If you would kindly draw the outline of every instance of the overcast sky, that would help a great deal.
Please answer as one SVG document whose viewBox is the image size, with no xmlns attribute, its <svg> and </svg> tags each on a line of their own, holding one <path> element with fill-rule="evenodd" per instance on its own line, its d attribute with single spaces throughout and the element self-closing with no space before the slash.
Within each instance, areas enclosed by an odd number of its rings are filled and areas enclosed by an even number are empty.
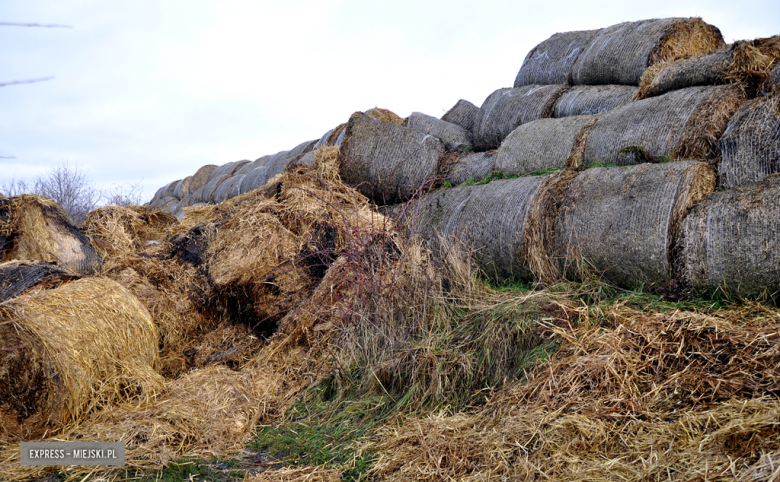
<svg viewBox="0 0 780 482">
<path fill-rule="evenodd" d="M 0 186 L 11 177 L 29 179 L 61 161 L 80 166 L 100 187 L 141 183 L 149 198 L 162 184 L 193 174 L 200 166 L 258 157 L 291 148 L 304 141 L 318 138 L 326 131 L 347 120 L 352 112 L 382 106 L 404 117 L 415 111 L 439 117 L 463 97 L 479 106 L 494 89 L 511 86 L 524 57 L 533 46 L 557 32 L 598 28 L 625 21 L 674 16 L 698 16 L 720 28 L 727 42 L 780 34 L 780 1 L 551 1 L 347 1 L 45 0 L 0 0 L 0 22 L 63 24 L 73 28 L 0 27 L 0 82 L 55 76 L 52 81 L 0 87 L 0 156 L 16 159 L 0 159 Z"/>
</svg>

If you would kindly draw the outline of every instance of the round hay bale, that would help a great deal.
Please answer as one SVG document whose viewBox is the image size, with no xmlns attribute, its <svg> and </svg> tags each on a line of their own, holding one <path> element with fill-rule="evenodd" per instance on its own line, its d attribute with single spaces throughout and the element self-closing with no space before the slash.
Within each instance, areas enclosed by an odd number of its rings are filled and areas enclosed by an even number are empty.
<svg viewBox="0 0 780 482">
<path fill-rule="evenodd" d="M 161 205 L 161 201 L 164 193 L 167 188 L 167 183 L 166 185 L 158 189 L 153 197 L 150 202 L 150 207 L 155 208 L 159 208 Z"/>
<path fill-rule="evenodd" d="M 472 136 L 469 131 L 459 126 L 419 112 L 413 112 L 405 121 L 404 126 L 424 134 L 430 134 L 444 142 L 445 147 L 451 151 L 457 151 L 470 150 L 472 143 Z"/>
<path fill-rule="evenodd" d="M 686 216 L 678 235 L 679 256 L 675 259 L 680 275 L 691 287 L 699 290 L 710 288 L 725 290 L 735 296 L 745 297 L 767 293 L 777 300 L 780 287 L 780 251 L 778 243 L 780 230 L 780 175 L 774 174 L 759 182 L 734 189 L 715 193 L 696 207 Z"/>
<path fill-rule="evenodd" d="M 567 166 L 578 167 L 581 163 L 581 153 L 587 131 L 596 123 L 597 115 L 584 115 L 554 119 L 541 119 L 524 124 L 513 131 L 502 143 L 498 151 L 493 171 L 507 175 L 523 175 L 551 169 L 560 169 Z"/>
<path fill-rule="evenodd" d="M 476 116 L 480 108 L 465 99 L 460 99 L 453 107 L 442 116 L 441 120 L 460 126 L 470 132 L 473 132 Z"/>
<path fill-rule="evenodd" d="M 615 85 L 601 85 L 599 86 L 575 86 L 561 95 L 554 107 L 553 117 L 559 118 L 572 116 L 597 114 L 607 112 L 617 107 L 629 103 L 638 93 L 638 88 L 633 86 Z"/>
<path fill-rule="evenodd" d="M 243 194 L 254 190 L 265 185 L 268 179 L 268 170 L 267 166 L 260 166 L 248 173 L 243 179 L 239 188 L 240 193 Z"/>
<path fill-rule="evenodd" d="M 769 95 L 773 93 L 776 95 L 780 94 L 780 64 L 777 64 L 771 71 L 769 76 L 764 83 L 762 89 L 762 95 Z"/>
<path fill-rule="evenodd" d="M 555 34 L 548 39 L 535 46 L 527 55 L 523 62 L 514 82 L 515 88 L 531 85 L 568 84 L 571 68 L 578 57 L 598 30 L 589 30 L 587 31 L 574 31 Z"/>
<path fill-rule="evenodd" d="M 638 86 L 645 69 L 659 63 L 685 58 L 702 53 L 709 52 L 723 45 L 722 35 L 717 28 L 704 22 L 699 18 L 668 18 L 626 22 L 598 30 L 593 34 L 572 66 L 570 82 L 576 85 L 590 85 L 617 84 Z"/>
<path fill-rule="evenodd" d="M 731 188 L 742 186 L 758 181 L 773 173 L 780 172 L 780 99 L 776 97 L 762 97 L 743 105 L 732 118 L 726 130 L 718 142 L 722 157 L 719 168 L 719 182 L 722 187 Z"/>
<path fill-rule="evenodd" d="M 175 187 L 172 195 L 181 200 L 183 196 L 189 192 L 189 186 L 194 176 L 188 176 L 180 181 Z"/>
<path fill-rule="evenodd" d="M 372 108 L 372 109 L 365 111 L 364 114 L 375 119 L 394 124 L 399 125 L 403 125 L 404 119 L 399 116 L 391 111 L 386 109 L 380 108 Z"/>
<path fill-rule="evenodd" d="M 168 184 L 163 194 L 163 198 L 164 197 L 174 196 L 174 192 L 176 187 L 181 181 L 181 179 L 172 182 Z"/>
<path fill-rule="evenodd" d="M 702 162 L 682 161 L 659 164 L 642 164 L 635 166 L 587 169 L 578 175 L 571 184 L 562 202 L 557 224 L 555 256 L 562 263 L 561 270 L 569 279 L 581 279 L 581 261 L 614 283 L 631 288 L 644 284 L 668 283 L 672 276 L 672 250 L 678 228 L 687 210 L 713 191 L 715 184 L 715 175 L 711 167 Z"/>
<path fill-rule="evenodd" d="M 15 261 L 0 263 L 0 303 L 10 299 L 14 298 L 28 289 L 34 287 L 45 289 L 55 287 L 64 282 L 77 278 L 75 274 L 50 263 L 39 261 Z"/>
<path fill-rule="evenodd" d="M 245 162 L 243 161 L 238 161 L 240 162 L 244 162 L 242 166 L 234 172 L 233 176 L 238 176 L 243 175 L 247 173 L 257 165 L 257 161 L 253 161 L 245 160 Z"/>
<path fill-rule="evenodd" d="M 202 166 L 194 175 L 189 187 L 189 191 L 193 192 L 205 186 L 208 181 L 211 173 L 219 166 L 212 164 Z"/>
<path fill-rule="evenodd" d="M 180 202 L 179 200 L 172 196 L 165 197 L 163 200 L 161 209 L 165 212 L 173 214 L 179 208 Z"/>
<path fill-rule="evenodd" d="M 484 152 L 467 154 L 456 157 L 454 161 L 445 164 L 442 168 L 438 177 L 448 180 L 454 186 L 464 183 L 470 180 L 477 181 L 477 182 L 490 175 L 493 171 L 497 151 L 488 151 Z"/>
<path fill-rule="evenodd" d="M 325 133 L 321 137 L 316 143 L 313 148 L 313 150 L 323 146 L 329 146 L 328 141 L 335 130 L 337 128 L 332 128 Z"/>
<path fill-rule="evenodd" d="M 129 397 L 152 396 L 163 389 L 162 377 L 153 370 L 158 365 L 157 330 L 145 307 L 129 292 L 116 282 L 102 278 L 87 278 L 66 283 L 57 288 L 19 296 L 4 303 L 0 309 L 0 346 L 18 348 L 0 353 L 0 433 L 27 440 L 39 438 L 43 434 L 79 420 L 82 414 Z"/>
<path fill-rule="evenodd" d="M 92 274 L 99 266 L 99 260 L 87 237 L 72 222 L 61 206 L 52 200 L 31 194 L 25 194 L 0 201 L 0 234 L 4 239 L 0 253 L 0 261 L 21 260 L 37 260 L 53 263 L 80 274 Z"/>
<path fill-rule="evenodd" d="M 212 171 L 202 189 L 193 193 L 193 202 L 199 202 L 212 203 L 214 193 L 217 188 L 223 181 L 231 176 L 242 167 L 251 162 L 247 160 L 229 162 L 212 170 Z"/>
<path fill-rule="evenodd" d="M 714 163 L 719 155 L 717 140 L 725 130 L 732 115 L 745 100 L 744 92 L 734 86 L 706 86 L 676 90 L 663 95 L 629 103 L 601 115 L 588 134 L 584 151 L 584 161 L 588 166 L 595 162 L 609 163 L 621 165 L 632 164 L 656 157 L 667 156 L 672 159 L 706 159 Z"/>
<path fill-rule="evenodd" d="M 552 116 L 554 103 L 569 87 L 562 85 L 530 85 L 518 88 L 503 88 L 492 93 L 485 101 L 479 110 L 475 120 L 475 126 L 473 131 L 474 143 L 481 151 L 489 148 L 497 148 L 501 143 L 514 129 L 523 124 L 538 119 Z"/>
<path fill-rule="evenodd" d="M 640 83 L 640 97 L 645 98 L 684 88 L 703 85 L 716 85 L 725 83 L 725 75 L 730 64 L 733 45 L 726 45 L 713 52 L 671 62 L 657 64 L 645 70 Z"/>
<path fill-rule="evenodd" d="M 443 151 L 443 144 L 432 135 L 423 134 L 402 126 L 378 120 L 359 112 L 352 115 L 345 132 L 345 138 L 341 147 L 339 159 L 341 178 L 348 184 L 354 186 L 359 192 L 381 204 L 390 204 L 410 199 L 430 178 L 435 172 Z"/>
<path fill-rule="evenodd" d="M 241 176 L 231 176 L 219 184 L 215 190 L 213 197 L 213 203 L 219 203 L 227 199 L 229 194 L 232 190 L 237 181 L 241 180 Z"/>
<path fill-rule="evenodd" d="M 179 208 L 182 209 L 191 205 L 193 197 L 193 193 L 186 193 L 181 199 L 179 204 Z"/>
<path fill-rule="evenodd" d="M 392 217 L 412 235 L 427 242 L 432 247 L 446 247 L 448 243 L 454 240 L 454 233 L 458 218 L 477 186 L 467 186 L 450 189 L 444 189 L 430 193 L 411 203 L 390 206 L 384 211 L 385 215 Z M 446 241 L 444 246 L 440 244 L 442 240 Z"/>
<path fill-rule="evenodd" d="M 237 179 L 235 183 L 233 183 L 232 187 L 227 197 L 229 199 L 237 196 L 241 194 L 240 189 L 243 181 L 247 174 L 242 174 L 244 175 L 239 175 L 235 176 Z"/>
</svg>

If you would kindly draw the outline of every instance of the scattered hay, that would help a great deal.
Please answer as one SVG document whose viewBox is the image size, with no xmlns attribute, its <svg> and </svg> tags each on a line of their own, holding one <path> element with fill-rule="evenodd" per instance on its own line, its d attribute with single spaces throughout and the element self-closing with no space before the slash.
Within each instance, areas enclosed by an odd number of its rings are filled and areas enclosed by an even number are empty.
<svg viewBox="0 0 780 482">
<path fill-rule="evenodd" d="M 562 203 L 557 228 L 556 257 L 563 264 L 562 271 L 569 279 L 578 279 L 582 260 L 586 261 L 606 278 L 620 285 L 629 287 L 667 282 L 672 278 L 672 250 L 678 228 L 687 210 L 712 192 L 715 186 L 715 174 L 705 163 L 687 161 L 608 168 L 593 168 L 583 171 L 571 184 Z"/>
<path fill-rule="evenodd" d="M 560 97 L 555 104 L 553 117 L 557 118 L 584 115 L 592 115 L 607 112 L 631 101 L 636 96 L 638 91 L 637 87 L 621 85 L 600 85 L 596 86 L 574 86 Z"/>
<path fill-rule="evenodd" d="M 99 263 L 96 254 L 87 237 L 75 226 L 62 208 L 53 200 L 30 194 L 25 194 L 0 201 L 0 234 L 4 239 L 0 256 L 0 261 L 21 260 L 36 260 L 54 263 L 80 274 L 89 274 L 96 270 Z"/>
<path fill-rule="evenodd" d="M 380 108 L 372 108 L 372 109 L 365 111 L 364 114 L 375 119 L 397 125 L 404 125 L 404 119 L 399 116 L 391 111 L 386 109 Z"/>
<path fill-rule="evenodd" d="M 320 466 L 312 467 L 297 467 L 293 468 L 287 467 L 279 469 L 269 469 L 257 475 L 253 475 L 246 478 L 243 482 L 338 482 L 342 480 L 341 475 L 342 471 L 334 469 L 330 469 Z"/>
<path fill-rule="evenodd" d="M 680 59 L 710 51 L 723 45 L 722 35 L 717 28 L 704 22 L 699 18 L 667 18 L 625 22 L 595 31 L 571 67 L 570 83 L 577 85 L 590 85 L 617 84 L 638 86 L 645 69 L 661 62 Z"/>
<path fill-rule="evenodd" d="M 341 176 L 346 183 L 354 186 L 357 191 L 381 204 L 389 204 L 408 200 L 423 187 L 437 168 L 443 149 L 443 144 L 433 136 L 420 133 L 408 128 L 379 120 L 360 113 L 355 113 L 351 117 L 347 127 L 344 141 L 340 149 Z"/>
<path fill-rule="evenodd" d="M 517 88 L 501 88 L 489 95 L 480 108 L 475 120 L 473 134 L 475 146 L 478 150 L 496 149 L 506 137 L 520 125 L 539 119 L 552 116 L 554 104 L 570 87 L 563 85 L 529 85 Z"/>
<path fill-rule="evenodd" d="M 726 130 L 717 143 L 723 156 L 719 166 L 719 182 L 722 187 L 731 188 L 742 186 L 760 180 L 773 173 L 780 172 L 780 98 L 772 96 L 757 99 L 745 104 L 734 114 Z"/>
<path fill-rule="evenodd" d="M 759 182 L 734 189 L 715 193 L 692 210 L 685 218 L 678 235 L 679 254 L 676 263 L 682 277 L 689 285 L 698 290 L 712 288 L 743 297 L 758 295 L 764 293 L 776 298 L 780 287 L 780 253 L 777 241 L 780 237 L 780 202 L 780 175 L 774 174 Z"/>
<path fill-rule="evenodd" d="M 0 264 L 0 303 L 15 297 L 32 287 L 39 289 L 46 289 L 58 286 L 62 283 L 77 278 L 76 275 L 52 264 L 38 261 L 8 261 Z"/>
<path fill-rule="evenodd" d="M 586 47 L 597 30 L 589 30 L 587 31 L 574 31 L 555 34 L 548 39 L 535 46 L 526 56 L 514 82 L 515 88 L 531 85 L 568 84 L 570 79 L 571 68 L 581 53 Z"/>
<path fill-rule="evenodd" d="M 158 366 L 157 331 L 147 311 L 135 297 L 115 282 L 101 278 L 87 278 L 67 283 L 54 289 L 20 295 L 0 305 L 0 346 L 18 348 L 14 350 L 0 352 L 0 415 L 3 421 L 0 433 L 6 439 L 35 439 L 77 421 L 86 414 L 109 404 L 129 398 L 153 396 L 162 389 L 162 378 L 153 370 Z"/>
<path fill-rule="evenodd" d="M 480 108 L 465 99 L 460 99 L 452 108 L 443 115 L 441 119 L 459 126 L 470 132 L 474 131 L 473 130 L 476 116 Z"/>
<path fill-rule="evenodd" d="M 541 119 L 524 124 L 516 129 L 504 139 L 497 153 L 494 170 L 505 175 L 523 175 L 553 169 L 560 169 L 567 166 L 578 167 L 581 163 L 580 153 L 576 152 L 576 148 L 583 144 L 577 140 L 583 139 L 583 131 L 590 128 L 596 122 L 597 116 L 593 115 L 584 115 L 555 119 Z"/>
<path fill-rule="evenodd" d="M 658 157 L 665 156 L 675 159 L 707 160 L 714 164 L 719 158 L 717 140 L 726 129 L 730 117 L 746 99 L 738 88 L 731 86 L 710 87 L 694 87 L 670 92 L 661 96 L 632 102 L 601 115 L 598 121 L 589 132 L 583 156 L 585 164 L 603 162 L 621 165 L 638 163 L 634 153 L 639 150 L 649 155 Z"/>
<path fill-rule="evenodd" d="M 461 184 L 470 180 L 480 181 L 490 175 L 493 172 L 497 151 L 485 151 L 487 152 L 473 153 L 463 155 L 455 156 L 448 162 L 443 163 L 440 168 L 438 177 L 450 182 L 454 186 Z"/>
<path fill-rule="evenodd" d="M 82 225 L 82 229 L 89 238 L 97 253 L 102 258 L 111 257 L 135 252 L 147 245 L 151 241 L 159 241 L 164 238 L 168 229 L 178 223 L 178 219 L 170 213 L 142 206 L 124 207 L 110 205 L 98 208 L 90 212 Z"/>
<path fill-rule="evenodd" d="M 462 151 L 471 149 L 472 141 L 472 137 L 471 132 L 460 126 L 417 112 L 413 112 L 404 122 L 404 126 L 421 133 L 431 135 L 441 140 L 449 151 Z"/>
</svg>

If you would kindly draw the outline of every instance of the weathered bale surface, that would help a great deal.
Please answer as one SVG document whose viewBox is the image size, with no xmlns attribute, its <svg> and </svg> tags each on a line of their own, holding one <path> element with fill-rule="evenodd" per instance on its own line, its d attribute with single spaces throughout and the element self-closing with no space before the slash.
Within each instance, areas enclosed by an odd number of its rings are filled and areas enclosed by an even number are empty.
<svg viewBox="0 0 780 482">
<path fill-rule="evenodd" d="M 461 99 L 448 111 L 443 115 L 441 119 L 447 122 L 460 126 L 470 132 L 473 132 L 476 116 L 480 108 L 466 100 Z"/>
<path fill-rule="evenodd" d="M 737 296 L 758 295 L 765 291 L 776 299 L 780 288 L 780 222 L 780 175 L 774 174 L 759 182 L 734 189 L 715 193 L 693 209 L 686 217 L 678 234 L 679 256 L 676 260 L 680 275 L 692 287 L 699 290 L 710 288 L 724 289 Z"/>
<path fill-rule="evenodd" d="M 194 176 L 189 176 L 178 182 L 173 192 L 173 196 L 181 200 L 183 196 L 189 192 L 189 186 Z"/>
<path fill-rule="evenodd" d="M 569 87 L 562 85 L 531 85 L 518 88 L 505 88 L 497 90 L 488 97 L 480 108 L 475 120 L 475 126 L 473 132 L 474 142 L 477 148 L 484 151 L 488 148 L 497 148 L 506 137 L 515 129 L 522 124 L 546 117 L 552 117 L 554 104 L 557 100 Z"/>
<path fill-rule="evenodd" d="M 479 181 L 488 176 L 492 173 L 496 157 L 496 151 L 485 151 L 487 152 L 472 153 L 456 157 L 453 161 L 445 164 L 442 168 L 438 177 L 448 181 L 454 186 L 461 184 L 470 180 Z"/>
<path fill-rule="evenodd" d="M 267 178 L 270 179 L 284 171 L 291 162 L 297 161 L 301 157 L 312 150 L 317 143 L 315 139 L 314 141 L 307 141 L 298 145 L 290 151 L 283 151 L 271 157 L 266 164 L 268 170 L 267 173 Z"/>
<path fill-rule="evenodd" d="M 97 256 L 87 237 L 75 226 L 62 208 L 52 200 L 35 195 L 26 194 L 0 200 L 0 261 L 23 260 L 36 260 L 55 263 L 79 274 L 90 274 L 100 265 Z"/>
<path fill-rule="evenodd" d="M 0 303 L 13 298 L 17 296 L 29 288 L 36 286 L 54 287 L 64 282 L 77 278 L 75 274 L 50 263 L 39 261 L 12 261 L 0 263 Z"/>
<path fill-rule="evenodd" d="M 161 208 L 164 204 L 163 200 L 166 198 L 171 197 L 174 190 L 176 186 L 180 180 L 176 180 L 169 183 L 160 188 L 155 194 L 153 198 L 150 202 L 150 207 L 155 208 Z"/>
<path fill-rule="evenodd" d="M 764 83 L 762 88 L 762 92 L 764 95 L 768 95 L 772 93 L 779 95 L 780 93 L 780 64 L 778 64 L 771 71 L 769 76 Z"/>
<path fill-rule="evenodd" d="M 240 189 L 242 183 L 247 174 L 245 174 L 236 176 L 236 182 L 232 186 L 230 191 L 227 197 L 228 199 L 237 196 L 241 194 Z"/>
<path fill-rule="evenodd" d="M 213 164 L 209 164 L 201 167 L 198 171 L 194 174 L 189 187 L 190 192 L 193 192 L 202 187 L 205 186 L 208 181 L 211 174 L 218 166 Z"/>
<path fill-rule="evenodd" d="M 545 170 L 563 168 L 567 166 L 578 167 L 581 163 L 582 146 L 587 132 L 596 121 L 597 115 L 585 115 L 554 119 L 541 119 L 521 125 L 510 134 L 499 147 L 493 171 L 508 175 L 523 175 Z"/>
<path fill-rule="evenodd" d="M 339 161 L 342 179 L 363 194 L 382 204 L 390 204 L 407 200 L 415 194 L 435 172 L 444 147 L 438 139 L 402 126 L 384 122 L 358 112 L 352 115 L 347 126 L 345 137 L 340 149 Z"/>
<path fill-rule="evenodd" d="M 203 187 L 193 193 L 192 202 L 202 202 L 209 203 L 213 202 L 214 193 L 219 185 L 225 180 L 229 178 L 242 167 L 251 161 L 246 160 L 229 162 L 218 167 L 211 172 L 207 181 Z"/>
<path fill-rule="evenodd" d="M 722 157 L 719 168 L 719 182 L 722 187 L 732 188 L 758 181 L 773 173 L 780 172 L 780 98 L 772 96 L 759 98 L 742 106 L 732 118 L 725 132 L 718 142 Z"/>
<path fill-rule="evenodd" d="M 458 125 L 418 112 L 413 112 L 406 120 L 403 125 L 418 132 L 431 135 L 443 141 L 447 149 L 453 151 L 460 151 L 471 147 L 472 143 L 472 137 L 471 132 Z"/>
<path fill-rule="evenodd" d="M 571 67 L 570 83 L 577 85 L 617 84 L 638 86 L 645 69 L 659 63 L 688 57 L 713 50 L 723 45 L 722 35 L 716 27 L 707 24 L 698 18 L 669 18 L 626 22 L 601 29 L 596 31 Z"/>
<path fill-rule="evenodd" d="M 671 254 L 677 231 L 687 210 L 713 191 L 715 184 L 715 175 L 711 167 L 702 162 L 683 161 L 661 164 L 643 164 L 635 166 L 587 169 L 574 179 L 562 202 L 557 227 L 556 255 L 566 276 L 573 279 L 580 278 L 581 260 L 616 284 L 627 287 L 668 282 L 672 276 Z"/>
<path fill-rule="evenodd" d="M 568 84 L 572 66 L 597 30 L 589 30 L 587 31 L 574 31 L 555 34 L 532 49 L 525 58 L 514 82 L 514 87 L 516 88 L 528 85 L 543 84 Z"/>
<path fill-rule="evenodd" d="M 134 296 L 117 283 L 103 278 L 87 278 L 66 283 L 55 289 L 20 295 L 0 306 L 0 346 L 15 348 L 0 352 L 0 434 L 29 440 L 78 420 L 81 414 L 131 396 L 150 396 L 162 390 L 162 378 L 153 370 L 158 362 L 157 331 L 146 309 Z"/>
<path fill-rule="evenodd" d="M 663 95 L 626 104 L 602 115 L 590 131 L 585 144 L 584 162 L 589 165 L 595 162 L 611 163 L 620 165 L 631 164 L 661 156 L 667 156 L 673 159 L 706 159 L 714 163 L 719 155 L 717 140 L 725 130 L 732 115 L 745 100 L 744 94 L 737 86 L 706 86 L 676 90 Z"/>
<path fill-rule="evenodd" d="M 108 205 L 96 209 L 90 212 L 82 225 L 82 230 L 89 238 L 98 255 L 104 258 L 133 253 L 140 249 L 150 241 L 160 241 L 166 236 L 167 230 L 179 222 L 171 213 L 139 206 L 127 207 Z"/>
<path fill-rule="evenodd" d="M 238 180 L 242 177 L 234 175 L 220 183 L 214 191 L 213 200 L 214 203 L 219 203 L 227 199 L 229 194 Z"/>
<path fill-rule="evenodd" d="M 581 115 L 586 115 L 603 113 L 630 102 L 638 92 L 638 88 L 633 86 L 615 85 L 601 85 L 597 86 L 575 86 L 563 94 L 555 104 L 553 117 L 557 118 Z"/>
<path fill-rule="evenodd" d="M 267 166 L 259 166 L 247 174 L 243 179 L 239 188 L 240 193 L 243 194 L 249 192 L 262 186 L 267 182 L 268 178 L 267 174 L 268 170 Z"/>
<path fill-rule="evenodd" d="M 393 112 L 389 110 L 381 108 L 373 108 L 363 112 L 368 116 L 378 120 L 398 125 L 402 125 L 405 120 Z"/>
</svg>

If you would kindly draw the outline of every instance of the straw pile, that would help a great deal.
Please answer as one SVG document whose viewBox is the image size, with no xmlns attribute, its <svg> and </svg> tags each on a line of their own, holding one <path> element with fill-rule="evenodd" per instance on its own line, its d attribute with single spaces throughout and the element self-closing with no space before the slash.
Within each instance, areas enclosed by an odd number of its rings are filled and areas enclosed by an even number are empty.
<svg viewBox="0 0 780 482">
<path fill-rule="evenodd" d="M 470 102 L 463 99 L 460 99 L 452 108 L 443 115 L 441 119 L 447 122 L 460 126 L 470 132 L 473 131 L 475 119 L 480 108 Z"/>
<path fill-rule="evenodd" d="M 0 264 L 0 303 L 13 298 L 30 288 L 45 289 L 55 287 L 64 282 L 77 278 L 73 273 L 66 271 L 55 265 L 38 261 L 8 261 Z"/>
<path fill-rule="evenodd" d="M 370 117 L 375 119 L 393 124 L 400 125 L 404 125 L 404 119 L 399 116 L 391 111 L 386 109 L 380 108 L 375 107 L 364 112 L 364 114 Z"/>
<path fill-rule="evenodd" d="M 732 118 L 725 132 L 718 142 L 722 157 L 719 168 L 719 184 L 727 189 L 745 185 L 762 179 L 768 175 L 780 171 L 780 97 L 771 96 L 757 99 L 742 106 Z"/>
<path fill-rule="evenodd" d="M 340 173 L 346 183 L 355 187 L 359 192 L 381 204 L 388 204 L 408 200 L 428 181 L 437 168 L 443 149 L 442 143 L 433 136 L 420 133 L 408 128 L 379 120 L 358 112 L 352 115 L 346 129 L 345 139 L 340 149 Z"/>
<path fill-rule="evenodd" d="M 629 102 L 636 96 L 638 91 L 637 87 L 620 85 L 600 85 L 598 86 L 575 86 L 561 96 L 555 104 L 553 117 L 559 118 L 564 117 L 604 113 Z"/>
<path fill-rule="evenodd" d="M 160 210 L 142 206 L 125 207 L 111 205 L 98 208 L 90 212 L 82 224 L 82 229 L 89 238 L 98 255 L 104 258 L 137 251 L 151 241 L 159 241 L 164 238 L 168 229 L 178 223 L 177 218 L 171 214 Z"/>
<path fill-rule="evenodd" d="M 548 326 L 563 343 L 548 365 L 541 367 L 526 380 L 493 397 L 486 408 L 476 414 L 434 415 L 423 418 L 409 418 L 382 430 L 365 449 L 380 450 L 372 472 L 384 480 L 611 480 L 774 480 L 777 471 L 780 413 L 777 385 L 780 376 L 776 346 L 780 324 L 774 311 L 756 304 L 706 315 L 692 312 L 641 312 L 618 306 L 608 310 L 601 322 L 572 328 L 570 320 L 559 319 Z"/>
<path fill-rule="evenodd" d="M 274 469 L 269 469 L 257 475 L 247 477 L 243 482 L 340 482 L 342 479 L 342 470 L 330 469 L 320 466 L 313 467 L 302 467 Z"/>
<path fill-rule="evenodd" d="M 439 174 L 440 177 L 448 181 L 454 186 L 461 184 L 470 180 L 479 181 L 488 176 L 492 173 L 496 157 L 496 151 L 485 151 L 487 152 L 473 153 L 455 157 L 449 162 L 445 162 L 441 168 Z"/>
<path fill-rule="evenodd" d="M 582 162 L 582 152 L 587 133 L 597 121 L 597 115 L 584 115 L 554 119 L 541 119 L 524 124 L 513 131 L 502 143 L 497 153 L 494 170 L 506 175 L 522 175 L 550 169 L 559 169 L 567 166 L 578 167 Z"/>
<path fill-rule="evenodd" d="M 527 54 L 517 75 L 513 86 L 517 88 L 522 86 L 539 84 L 543 85 L 554 84 L 568 84 L 572 66 L 597 31 L 593 30 L 587 31 L 574 31 L 555 34 L 535 47 Z"/>
<path fill-rule="evenodd" d="M 780 253 L 777 241 L 780 237 L 780 202 L 780 175 L 774 174 L 759 182 L 731 190 L 715 193 L 689 213 L 681 227 L 678 237 L 680 252 L 677 262 L 682 276 L 694 289 L 703 290 L 711 287 L 739 296 L 755 295 L 764 292 L 776 298 L 780 284 Z"/>
<path fill-rule="evenodd" d="M 688 57 L 710 51 L 723 45 L 722 35 L 717 28 L 704 22 L 699 18 L 669 18 L 627 22 L 596 30 L 571 67 L 570 83 L 589 85 L 616 84 L 638 86 L 645 69 L 659 63 Z"/>
<path fill-rule="evenodd" d="M 75 226 L 62 208 L 53 200 L 30 194 L 25 194 L 0 201 L 0 234 L 4 239 L 0 253 L 0 261 L 21 260 L 38 260 L 54 263 L 80 274 L 89 274 L 97 268 L 98 262 L 95 252 L 86 236 Z"/>
<path fill-rule="evenodd" d="M 428 115 L 417 112 L 413 112 L 404 122 L 404 126 L 421 133 L 426 134 L 430 134 L 444 142 L 445 147 L 451 151 L 463 151 L 471 148 L 472 140 L 471 132 L 458 125 L 444 121 Z"/>
<path fill-rule="evenodd" d="M 556 256 L 563 262 L 565 275 L 572 279 L 579 279 L 582 260 L 614 283 L 632 288 L 641 284 L 653 284 L 670 281 L 672 274 L 671 252 L 679 226 L 687 210 L 713 191 L 715 184 L 715 174 L 706 163 L 688 161 L 607 168 L 591 168 L 581 173 L 570 186 L 563 201 L 558 220 Z"/>
<path fill-rule="evenodd" d="M 677 89 L 699 85 L 711 85 L 727 83 L 740 85 L 744 89 L 752 94 L 771 76 L 771 71 L 780 59 L 780 36 L 757 39 L 750 41 L 738 41 L 731 45 L 721 47 L 716 52 L 700 55 L 687 59 L 656 65 L 648 69 L 643 76 L 640 85 L 640 93 L 643 98 Z"/>
<path fill-rule="evenodd" d="M 79 419 L 82 415 L 113 402 L 131 397 L 146 397 L 154 395 L 162 389 L 162 379 L 154 370 L 158 364 L 157 331 L 147 311 L 135 297 L 115 282 L 101 278 L 88 278 L 67 283 L 54 289 L 20 295 L 0 305 L 0 346 L 19 348 L 0 352 L 0 435 L 31 440 Z"/>
<path fill-rule="evenodd" d="M 484 102 L 476 116 L 473 134 L 476 147 L 480 150 L 485 150 L 498 147 L 504 139 L 514 130 L 522 124 L 546 117 L 551 117 L 555 103 L 560 96 L 569 89 L 564 85 L 530 85 L 517 88 L 507 88 L 499 89 L 491 94 Z"/>
<path fill-rule="evenodd" d="M 688 159 L 716 161 L 719 155 L 717 140 L 725 130 L 732 115 L 745 100 L 744 94 L 735 86 L 693 87 L 670 92 L 660 96 L 629 103 L 604 114 L 589 132 L 584 151 L 584 163 L 603 162 L 624 165 L 643 161 L 647 157 L 667 156 L 673 159 Z"/>
</svg>

